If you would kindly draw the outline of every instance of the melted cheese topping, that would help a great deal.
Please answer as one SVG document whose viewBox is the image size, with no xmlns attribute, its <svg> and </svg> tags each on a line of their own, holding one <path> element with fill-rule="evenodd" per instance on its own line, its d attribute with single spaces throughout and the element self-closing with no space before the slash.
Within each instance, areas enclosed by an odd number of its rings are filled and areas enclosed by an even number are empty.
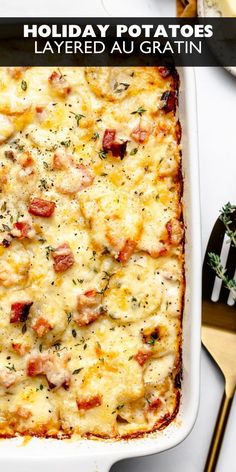
<svg viewBox="0 0 236 472">
<path fill-rule="evenodd" d="M 173 102 L 177 97 L 178 82 L 176 74 L 161 68 L 63 68 L 59 69 L 35 68 L 0 68 L 0 77 L 0 309 L 0 436 L 23 434 L 50 436 L 93 435 L 114 438 L 133 436 L 165 427 L 176 415 L 179 401 L 182 298 L 184 290 L 179 126 Z"/>
</svg>

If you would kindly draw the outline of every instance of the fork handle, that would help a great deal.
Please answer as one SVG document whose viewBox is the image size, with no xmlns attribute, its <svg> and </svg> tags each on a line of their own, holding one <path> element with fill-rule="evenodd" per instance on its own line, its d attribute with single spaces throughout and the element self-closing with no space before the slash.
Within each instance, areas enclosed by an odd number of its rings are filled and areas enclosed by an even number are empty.
<svg viewBox="0 0 236 472">
<path fill-rule="evenodd" d="M 231 407 L 233 399 L 233 393 L 229 397 L 224 390 L 224 393 L 216 422 L 215 428 L 211 442 L 210 448 L 208 454 L 207 460 L 205 466 L 204 472 L 215 472 L 217 463 L 221 447 L 227 422 Z"/>
</svg>

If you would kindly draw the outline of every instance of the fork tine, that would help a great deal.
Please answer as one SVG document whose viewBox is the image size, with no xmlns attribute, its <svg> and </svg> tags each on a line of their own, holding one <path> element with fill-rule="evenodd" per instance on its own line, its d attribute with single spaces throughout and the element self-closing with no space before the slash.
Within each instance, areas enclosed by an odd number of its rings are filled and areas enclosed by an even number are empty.
<svg viewBox="0 0 236 472">
<path fill-rule="evenodd" d="M 225 267 L 227 268 L 227 274 L 231 280 L 232 279 L 233 279 L 235 273 L 236 265 L 236 248 L 231 243 Z M 229 290 L 222 284 L 219 296 L 219 301 L 225 303 L 227 303 L 229 295 Z"/>
<path fill-rule="evenodd" d="M 210 267 L 208 263 L 208 252 L 214 252 L 220 255 L 222 247 L 225 234 L 225 227 L 222 221 L 218 218 L 212 230 L 206 251 L 203 266 L 202 294 L 203 299 L 211 299 L 212 292 L 214 287 L 215 277 L 216 277 L 214 271 Z"/>
</svg>

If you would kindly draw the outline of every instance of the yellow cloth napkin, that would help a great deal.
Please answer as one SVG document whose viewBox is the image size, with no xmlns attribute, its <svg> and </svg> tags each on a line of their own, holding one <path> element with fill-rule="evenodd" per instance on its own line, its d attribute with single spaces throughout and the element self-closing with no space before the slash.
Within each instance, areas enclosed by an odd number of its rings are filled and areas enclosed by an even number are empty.
<svg viewBox="0 0 236 472">
<path fill-rule="evenodd" d="M 197 0 L 177 0 L 177 16 L 180 17 L 196 17 L 197 15 Z"/>
</svg>

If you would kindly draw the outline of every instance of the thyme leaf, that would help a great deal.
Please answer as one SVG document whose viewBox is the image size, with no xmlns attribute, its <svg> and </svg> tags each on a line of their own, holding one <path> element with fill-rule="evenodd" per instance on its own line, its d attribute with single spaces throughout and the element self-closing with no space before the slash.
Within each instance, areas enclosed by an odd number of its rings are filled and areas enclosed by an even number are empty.
<svg viewBox="0 0 236 472">
<path fill-rule="evenodd" d="M 141 115 L 147 111 L 148 110 L 144 109 L 141 105 L 138 109 L 130 113 L 133 114 L 131 115 L 138 114 L 139 116 L 143 116 Z"/>
<path fill-rule="evenodd" d="M 72 372 L 72 375 L 76 375 L 76 374 L 80 373 L 83 368 L 84 367 L 76 369 Z"/>
<path fill-rule="evenodd" d="M 76 123 L 77 121 L 77 126 L 81 125 L 80 124 L 80 120 L 83 118 L 85 118 L 85 115 L 81 114 L 77 114 L 73 112 L 70 113 L 73 114 L 75 117 Z"/>
<path fill-rule="evenodd" d="M 226 233 L 230 240 L 232 245 L 235 247 L 236 247 L 236 231 L 233 231 L 230 227 L 230 225 L 233 223 L 232 218 L 233 212 L 234 214 L 236 210 L 236 206 L 231 204 L 229 201 L 225 206 L 221 209 L 219 218 L 223 223 L 224 224 L 226 229 Z"/>
<path fill-rule="evenodd" d="M 99 133 L 98 132 L 94 132 L 91 138 L 91 140 L 96 141 L 99 137 Z"/>
<path fill-rule="evenodd" d="M 26 91 L 28 86 L 26 81 L 24 80 L 22 80 L 21 85 L 21 89 L 24 91 Z"/>
<path fill-rule="evenodd" d="M 101 149 L 98 153 L 100 159 L 105 159 L 107 155 L 107 152 L 102 150 Z"/>
</svg>

